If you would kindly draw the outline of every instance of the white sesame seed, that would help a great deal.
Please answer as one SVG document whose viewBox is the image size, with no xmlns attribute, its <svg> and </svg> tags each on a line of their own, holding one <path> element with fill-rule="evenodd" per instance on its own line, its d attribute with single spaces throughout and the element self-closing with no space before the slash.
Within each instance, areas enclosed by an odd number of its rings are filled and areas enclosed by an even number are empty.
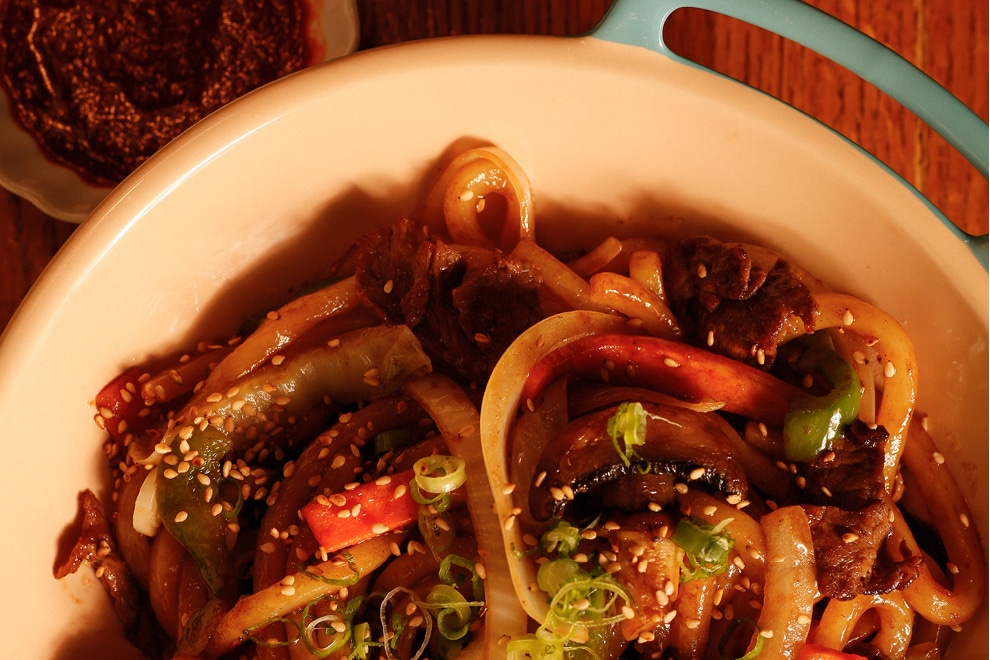
<svg viewBox="0 0 990 660">
<path fill-rule="evenodd" d="M 188 517 L 188 512 L 183 510 L 177 513 L 174 518 L 174 522 L 179 523 L 185 521 Z"/>
<path fill-rule="evenodd" d="M 383 534 L 389 531 L 388 526 L 382 523 L 375 523 L 372 527 L 372 532 L 377 535 Z"/>
<path fill-rule="evenodd" d="M 888 378 L 893 378 L 896 374 L 896 368 L 892 362 L 888 361 L 884 366 L 884 375 Z"/>
<path fill-rule="evenodd" d="M 850 309 L 846 309 L 843 313 L 842 318 L 842 323 L 846 326 L 850 326 L 855 322 L 855 318 Z"/>
</svg>

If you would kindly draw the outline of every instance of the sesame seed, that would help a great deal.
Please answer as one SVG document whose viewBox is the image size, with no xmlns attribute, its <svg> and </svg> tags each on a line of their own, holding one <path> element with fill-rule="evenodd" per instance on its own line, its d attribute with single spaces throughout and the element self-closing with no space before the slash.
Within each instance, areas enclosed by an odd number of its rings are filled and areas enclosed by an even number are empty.
<svg viewBox="0 0 990 660">
<path fill-rule="evenodd" d="M 960 513 L 959 515 L 959 519 L 962 524 L 965 528 L 969 528 L 970 524 L 970 521 L 966 513 Z"/>
<path fill-rule="evenodd" d="M 671 368 L 676 368 L 680 366 L 678 362 L 672 358 L 666 356 L 663 361 L 664 365 Z"/>
<path fill-rule="evenodd" d="M 678 483 L 673 487 L 678 494 L 685 495 L 687 494 L 689 489 L 687 485 L 683 483 Z"/>
<path fill-rule="evenodd" d="M 394 288 L 394 282 L 391 278 L 384 284 L 383 289 L 384 293 L 388 294 L 392 292 Z"/>
<path fill-rule="evenodd" d="M 773 637 L 773 631 L 769 629 L 762 629 L 759 634 L 764 637 L 764 638 L 769 639 Z"/>
<path fill-rule="evenodd" d="M 589 608 L 591 604 L 589 598 L 581 598 L 573 602 L 573 607 L 578 610 L 581 611 L 585 610 Z"/>
<path fill-rule="evenodd" d="M 850 309 L 845 309 L 842 315 L 842 323 L 846 326 L 850 326 L 855 322 L 855 318 Z"/>
<path fill-rule="evenodd" d="M 511 515 L 504 521 L 503 526 L 506 531 L 510 531 L 514 526 L 516 517 Z"/>
<path fill-rule="evenodd" d="M 656 513 L 662 511 L 662 506 L 655 502 L 648 502 L 647 508 L 652 512 Z"/>
<path fill-rule="evenodd" d="M 657 602 L 660 606 L 664 607 L 669 604 L 669 598 L 663 590 L 657 589 L 654 595 Z"/>
<path fill-rule="evenodd" d="M 655 640 L 655 634 L 650 631 L 644 631 L 639 634 L 637 641 L 640 643 L 647 643 L 651 642 Z"/>
<path fill-rule="evenodd" d="M 671 610 L 665 614 L 663 618 L 663 622 L 667 624 L 671 623 L 677 614 L 677 610 Z"/>
<path fill-rule="evenodd" d="M 575 494 L 572 488 L 569 484 L 565 484 L 560 488 L 565 498 L 569 500 L 573 500 L 575 498 Z"/>
<path fill-rule="evenodd" d="M 289 597 L 295 595 L 295 590 L 294 586 L 289 585 L 280 587 L 280 594 Z"/>
<path fill-rule="evenodd" d="M 372 532 L 377 535 L 383 534 L 389 531 L 388 526 L 382 523 L 375 523 L 372 527 Z"/>
<path fill-rule="evenodd" d="M 484 564 L 480 562 L 476 562 L 474 566 L 475 571 L 479 578 L 483 580 L 487 579 L 487 570 Z"/>
<path fill-rule="evenodd" d="M 178 476 L 178 472 L 171 468 L 167 468 L 162 472 L 163 476 L 167 479 L 173 479 Z"/>
<path fill-rule="evenodd" d="M 715 340 L 714 336 L 714 332 L 713 330 L 709 330 L 707 334 L 707 339 L 706 341 L 708 346 L 711 347 L 714 345 Z"/>
<path fill-rule="evenodd" d="M 821 486 L 821 489 L 822 493 L 828 497 L 832 497 L 832 492 L 825 486 Z"/>
<path fill-rule="evenodd" d="M 698 628 L 701 624 L 700 620 L 694 619 L 690 619 L 685 622 L 685 626 L 689 629 L 693 630 Z"/>
<path fill-rule="evenodd" d="M 185 521 L 188 517 L 188 512 L 183 510 L 177 513 L 174 518 L 174 522 L 179 523 Z"/>
<path fill-rule="evenodd" d="M 541 471 L 537 476 L 534 482 L 535 487 L 540 487 L 545 479 L 547 475 L 547 471 Z"/>
<path fill-rule="evenodd" d="M 951 562 L 946 562 L 946 570 L 951 574 L 955 575 L 959 573 L 959 567 L 955 564 Z"/>
<path fill-rule="evenodd" d="M 513 483 L 508 483 L 502 487 L 501 491 L 503 495 L 511 495 L 515 489 L 516 485 Z"/>
<path fill-rule="evenodd" d="M 562 501 L 566 498 L 562 489 L 558 487 L 550 487 L 550 493 L 554 500 L 558 501 Z"/>
<path fill-rule="evenodd" d="M 896 372 L 896 368 L 892 362 L 888 361 L 884 367 L 884 374 L 887 378 L 891 378 L 895 376 Z"/>
<path fill-rule="evenodd" d="M 851 532 L 847 532 L 842 535 L 842 539 L 844 543 L 852 543 L 856 541 L 860 538 L 858 534 Z"/>
<path fill-rule="evenodd" d="M 393 499 L 398 499 L 405 495 L 407 491 L 407 486 L 404 484 L 400 484 L 393 490 Z"/>
<path fill-rule="evenodd" d="M 940 452 L 936 451 L 932 455 L 934 462 L 938 465 L 942 465 L 945 461 L 945 457 Z"/>
<path fill-rule="evenodd" d="M 692 470 L 689 474 L 689 480 L 697 480 L 703 478 L 706 471 L 704 467 L 699 467 Z"/>
<path fill-rule="evenodd" d="M 593 540 L 597 538 L 597 532 L 592 529 L 585 529 L 580 531 L 580 536 L 585 540 Z"/>
<path fill-rule="evenodd" d="M 708 516 L 711 516 L 715 514 L 718 508 L 714 505 L 708 505 L 703 508 L 703 513 Z"/>
<path fill-rule="evenodd" d="M 635 612 L 629 605 L 624 605 L 621 610 L 624 617 L 630 620 L 635 618 Z"/>
<path fill-rule="evenodd" d="M 336 455 L 331 463 L 331 469 L 338 469 L 344 465 L 346 461 L 346 457 L 340 454 Z"/>
<path fill-rule="evenodd" d="M 674 595 L 676 586 L 672 580 L 668 578 L 665 582 L 663 588 L 665 594 L 669 597 Z"/>
</svg>

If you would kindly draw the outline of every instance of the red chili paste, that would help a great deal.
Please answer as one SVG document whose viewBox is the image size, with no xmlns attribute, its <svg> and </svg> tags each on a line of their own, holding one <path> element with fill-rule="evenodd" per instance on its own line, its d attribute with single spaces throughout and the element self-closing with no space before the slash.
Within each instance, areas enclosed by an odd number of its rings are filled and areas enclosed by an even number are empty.
<svg viewBox="0 0 990 660">
<path fill-rule="evenodd" d="M 38 140 L 50 158 L 70 166 L 91 182 L 112 185 L 188 127 L 207 114 L 252 89 L 308 65 L 304 9 L 298 0 L 64 0 L 5 0 L 0 18 L 0 63 L 2 78 L 17 121 Z"/>
</svg>

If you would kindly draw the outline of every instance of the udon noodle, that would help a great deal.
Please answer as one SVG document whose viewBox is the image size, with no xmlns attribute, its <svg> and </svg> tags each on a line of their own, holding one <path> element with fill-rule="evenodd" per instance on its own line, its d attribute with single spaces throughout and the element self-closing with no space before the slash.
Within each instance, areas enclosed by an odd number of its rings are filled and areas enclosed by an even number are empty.
<svg viewBox="0 0 990 660">
<path fill-rule="evenodd" d="M 128 370 L 96 398 L 116 487 L 107 512 L 91 493 L 83 496 L 84 529 L 59 577 L 90 563 L 105 583 L 129 637 L 150 656 L 295 658 L 616 657 L 697 658 L 938 658 L 950 636 L 979 611 L 985 587 L 984 554 L 970 511 L 915 406 L 918 372 L 912 342 L 897 321 L 870 302 L 830 290 L 814 276 L 767 248 L 689 236 L 610 237 L 576 255 L 553 254 L 537 243 L 535 197 L 525 174 L 506 152 L 488 146 L 463 152 L 440 175 L 419 216 L 372 231 L 337 263 L 333 280 L 295 298 L 232 340 L 206 345 L 153 371 Z"/>
</svg>

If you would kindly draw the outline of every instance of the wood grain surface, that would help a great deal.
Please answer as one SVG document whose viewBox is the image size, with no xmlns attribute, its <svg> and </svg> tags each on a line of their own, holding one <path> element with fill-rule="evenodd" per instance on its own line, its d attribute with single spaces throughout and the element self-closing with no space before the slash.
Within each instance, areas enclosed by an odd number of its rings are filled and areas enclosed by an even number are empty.
<svg viewBox="0 0 990 660">
<path fill-rule="evenodd" d="M 920 190 L 962 228 L 973 233 L 987 232 L 988 182 L 935 133 L 876 88 L 805 48 L 729 18 L 693 9 L 677 11 L 668 23 L 665 38 L 673 50 L 695 61 L 768 92 L 810 114 L 867 148 Z M 986 120 L 988 113 L 988 3 L 984 0 L 810 0 L 813 4 L 879 40 L 922 68 Z M 479 33 L 577 35 L 591 30 L 607 12 L 609 0 L 356 0 L 361 21 L 360 48 L 365 49 L 416 39 Z M 5 327 L 25 294 L 58 250 L 72 234 L 75 226 L 50 218 L 25 201 L 0 188 L 0 328 Z"/>
</svg>

